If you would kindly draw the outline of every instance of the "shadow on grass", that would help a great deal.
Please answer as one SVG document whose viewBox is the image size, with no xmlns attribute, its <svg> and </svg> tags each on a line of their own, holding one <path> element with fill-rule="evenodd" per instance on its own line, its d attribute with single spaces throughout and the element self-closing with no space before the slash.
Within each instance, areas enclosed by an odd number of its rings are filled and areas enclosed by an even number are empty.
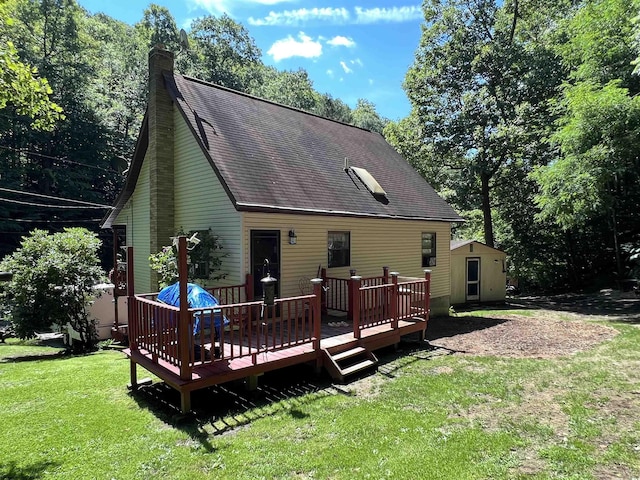
<svg viewBox="0 0 640 480">
<path fill-rule="evenodd" d="M 243 381 L 231 382 L 192 392 L 192 411 L 187 416 L 180 413 L 180 396 L 177 391 L 163 382 L 141 387 L 131 395 L 141 408 L 150 410 L 153 414 L 166 423 L 185 432 L 209 452 L 216 450 L 210 440 L 212 436 L 227 435 L 260 419 L 276 415 L 288 414 L 295 419 L 308 418 L 308 405 L 321 399 L 334 395 L 354 396 L 354 391 L 348 384 L 375 374 L 374 369 L 349 377 L 347 384 L 334 384 L 328 374 L 317 375 L 313 367 L 303 364 L 265 373 L 259 380 L 257 389 L 248 391 Z M 396 349 L 392 347 L 380 350 L 378 372 L 386 378 L 393 378 L 402 369 L 414 362 L 427 360 L 431 357 L 451 353 L 445 349 L 432 347 L 428 342 L 419 342 L 416 334 L 415 339 L 411 336 Z"/>
<path fill-rule="evenodd" d="M 0 363 L 13 363 L 35 361 L 54 360 L 63 358 L 67 358 L 71 355 L 65 350 L 56 352 L 34 353 L 28 355 L 12 356 L 8 356 L 0 358 Z"/>
<path fill-rule="evenodd" d="M 616 321 L 633 324 L 640 324 L 640 297 L 611 290 L 605 290 L 591 294 L 571 293 L 551 296 L 517 297 L 509 299 L 510 306 L 533 309 L 545 309 L 555 311 L 574 313 L 587 316 L 610 317 Z"/>
<path fill-rule="evenodd" d="M 438 317 L 429 320 L 426 332 L 426 340 L 430 342 L 443 338 L 463 334 L 494 327 L 508 321 L 507 319 L 483 317 L 464 316 L 458 317 Z"/>
<path fill-rule="evenodd" d="M 162 382 L 140 387 L 131 394 L 141 408 L 148 409 L 165 422 L 187 433 L 193 440 L 197 441 L 208 451 L 214 451 L 213 447 L 209 441 L 209 437 L 227 434 L 256 420 L 287 412 L 292 418 L 301 419 L 307 417 L 306 406 L 322 398 L 332 395 L 346 393 L 335 387 L 327 376 L 316 374 L 313 368 L 307 365 L 298 365 L 266 373 L 260 377 L 256 390 L 248 390 L 241 380 L 194 391 L 191 396 L 192 410 L 188 416 L 180 413 L 180 395 L 176 390 Z"/>
<path fill-rule="evenodd" d="M 39 462 L 24 466 L 19 466 L 14 462 L 5 463 L 0 460 L 0 480 L 33 480 L 41 478 L 45 471 L 57 465 L 56 463 L 49 461 Z"/>
</svg>

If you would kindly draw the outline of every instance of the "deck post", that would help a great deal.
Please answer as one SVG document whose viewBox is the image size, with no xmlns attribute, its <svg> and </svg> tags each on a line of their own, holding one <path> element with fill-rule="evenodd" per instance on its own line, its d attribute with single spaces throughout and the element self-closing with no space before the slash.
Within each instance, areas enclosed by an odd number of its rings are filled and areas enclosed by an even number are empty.
<svg viewBox="0 0 640 480">
<path fill-rule="evenodd" d="M 424 306 L 426 314 L 425 315 L 425 322 L 428 322 L 430 315 L 430 293 L 431 275 L 432 271 L 429 269 L 425 269 L 424 271 L 426 283 L 425 288 L 425 302 Z M 426 330 L 426 325 L 425 328 Z"/>
<path fill-rule="evenodd" d="M 351 285 L 349 281 L 347 284 L 347 319 L 349 320 L 353 320 L 353 297 L 351 294 Z M 351 268 L 350 273 L 350 278 L 356 276 L 356 270 Z"/>
<path fill-rule="evenodd" d="M 180 366 L 180 378 L 184 380 L 191 379 L 190 359 L 189 308 L 187 297 L 187 280 L 188 276 L 187 271 L 187 243 L 186 236 L 180 236 L 178 239 L 178 265 L 180 306 L 178 328 L 178 355 Z M 184 407 L 185 401 L 190 404 L 189 392 L 181 392 L 182 402 Z"/>
<path fill-rule="evenodd" d="M 181 412 L 184 414 L 188 414 L 191 409 L 191 391 L 188 391 L 180 390 L 181 404 Z"/>
<path fill-rule="evenodd" d="M 127 249 L 127 293 L 128 323 L 128 332 L 130 348 L 132 352 L 138 349 L 137 342 L 137 337 L 138 333 L 137 331 L 138 321 L 135 302 L 134 289 L 134 272 L 133 247 L 129 246 Z"/>
<path fill-rule="evenodd" d="M 327 314 L 327 295 L 326 290 L 322 287 L 321 294 L 321 313 L 323 314 Z M 326 268 L 321 268 L 320 275 L 322 281 L 324 285 L 327 285 L 327 275 Z"/>
<path fill-rule="evenodd" d="M 394 330 L 398 328 L 398 319 L 400 312 L 399 305 L 400 307 L 399 299 L 399 295 L 398 280 L 399 272 L 390 272 L 391 282 L 392 283 L 390 303 L 390 311 L 392 318 L 391 326 Z"/>
<path fill-rule="evenodd" d="M 245 301 L 249 302 L 254 300 L 254 291 L 253 276 L 250 272 L 246 274 L 245 283 L 245 293 L 246 297 Z"/>
<path fill-rule="evenodd" d="M 383 284 L 388 284 L 389 282 L 389 267 L 387 266 L 383 266 Z"/>
<path fill-rule="evenodd" d="M 132 391 L 136 391 L 138 387 L 137 376 L 137 366 L 136 362 L 132 359 L 130 358 L 130 387 Z"/>
<path fill-rule="evenodd" d="M 352 314 L 353 334 L 356 339 L 360 339 L 361 335 L 360 326 L 360 298 L 361 276 L 352 276 L 350 279 L 350 287 L 349 296 L 350 310 Z"/>
<path fill-rule="evenodd" d="M 320 370 L 322 366 L 321 336 L 321 325 L 322 311 L 321 300 L 323 288 L 322 287 L 323 278 L 315 278 L 311 280 L 314 296 L 312 308 L 312 313 L 314 333 L 314 349 L 316 353 L 316 369 Z"/>
<path fill-rule="evenodd" d="M 118 281 L 118 260 L 117 256 L 118 246 L 118 237 L 116 229 L 112 229 L 113 237 L 113 271 L 113 278 L 111 279 L 114 285 L 113 291 L 114 303 L 114 321 L 111 332 L 115 331 L 117 336 L 119 324 L 118 299 L 119 294 Z M 112 338 L 114 336 L 112 332 Z"/>
</svg>

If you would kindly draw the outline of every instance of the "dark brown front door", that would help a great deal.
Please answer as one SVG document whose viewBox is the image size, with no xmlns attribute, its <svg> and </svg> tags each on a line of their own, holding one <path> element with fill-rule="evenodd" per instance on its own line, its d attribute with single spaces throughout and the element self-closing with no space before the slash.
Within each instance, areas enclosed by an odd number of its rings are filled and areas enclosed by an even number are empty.
<svg viewBox="0 0 640 480">
<path fill-rule="evenodd" d="M 254 280 L 254 294 L 256 299 L 261 299 L 263 294 L 261 280 L 269 272 L 271 276 L 277 279 L 276 288 L 276 296 L 279 296 L 280 270 L 280 230 L 251 230 L 251 270 Z"/>
</svg>

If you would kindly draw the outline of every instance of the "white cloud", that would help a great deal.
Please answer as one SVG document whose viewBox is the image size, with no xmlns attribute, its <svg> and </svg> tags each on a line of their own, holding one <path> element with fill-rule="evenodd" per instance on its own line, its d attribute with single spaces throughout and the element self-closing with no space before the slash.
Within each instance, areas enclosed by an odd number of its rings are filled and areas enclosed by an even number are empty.
<svg viewBox="0 0 640 480">
<path fill-rule="evenodd" d="M 336 23 L 344 23 L 349 19 L 350 15 L 347 9 L 343 8 L 334 8 L 328 7 L 326 8 L 316 8 L 308 9 L 304 8 L 296 10 L 287 10 L 280 12 L 275 12 L 271 11 L 266 17 L 257 19 L 252 17 L 248 18 L 248 24 L 256 26 L 275 26 L 296 25 L 311 20 L 315 20 L 326 21 Z M 208 1 L 206 0 L 195 0 L 198 1 Z"/>
<path fill-rule="evenodd" d="M 230 6 L 235 5 L 244 4 L 249 6 L 257 4 L 260 5 L 275 5 L 281 3 L 286 3 L 294 0 L 189 0 L 194 4 L 211 12 L 226 12 L 230 11 Z"/>
<path fill-rule="evenodd" d="M 420 6 L 407 6 L 405 7 L 377 8 L 365 9 L 361 7 L 355 7 L 356 19 L 355 18 L 356 23 L 365 24 L 384 22 L 391 22 L 396 23 L 423 19 L 423 13 Z"/>
<path fill-rule="evenodd" d="M 374 80 L 373 79 L 369 79 L 368 81 L 369 85 L 373 85 L 374 84 Z"/>
<path fill-rule="evenodd" d="M 342 36 L 336 36 L 331 39 L 327 41 L 327 44 L 334 46 L 354 47 L 357 44 L 350 38 L 349 38 Z"/>
<path fill-rule="evenodd" d="M 266 53 L 271 55 L 276 62 L 285 59 L 297 56 L 307 58 L 314 58 L 319 57 L 322 53 L 322 44 L 319 42 L 314 40 L 302 32 L 298 34 L 298 40 L 294 39 L 291 35 L 284 39 L 277 40 Z"/>
<path fill-rule="evenodd" d="M 360 66 L 361 67 L 363 66 L 363 62 L 359 59 L 361 58 L 357 58 L 355 59 L 350 61 L 351 64 Z"/>
<path fill-rule="evenodd" d="M 195 6 L 204 9 L 213 14 L 231 13 L 232 9 L 232 6 L 236 7 L 243 4 L 249 6 L 257 4 L 260 5 L 276 5 L 276 4 L 289 2 L 294 0 L 188 0 Z"/>
<path fill-rule="evenodd" d="M 334 77 L 334 73 L 332 69 L 328 69 L 326 72 L 327 75 L 332 78 Z"/>
<path fill-rule="evenodd" d="M 353 70 L 349 68 L 345 62 L 343 61 L 341 61 L 340 64 L 346 74 L 353 73 Z"/>
</svg>

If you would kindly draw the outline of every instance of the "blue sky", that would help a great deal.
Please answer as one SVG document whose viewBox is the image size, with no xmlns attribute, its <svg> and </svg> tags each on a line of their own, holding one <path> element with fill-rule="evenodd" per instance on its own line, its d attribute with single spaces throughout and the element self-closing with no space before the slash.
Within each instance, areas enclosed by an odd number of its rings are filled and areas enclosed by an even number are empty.
<svg viewBox="0 0 640 480">
<path fill-rule="evenodd" d="M 341 0 L 157 0 L 155 2 L 168 8 L 179 26 L 188 29 L 192 19 L 208 14 L 217 16 L 226 13 L 245 26 L 262 51 L 264 63 L 287 70 L 303 68 L 308 72 L 316 90 L 323 93 L 328 93 L 354 107 L 358 98 L 364 98 L 374 103 L 379 113 L 392 120 L 399 120 L 409 113 L 410 105 L 402 88 L 402 83 L 407 70 L 411 64 L 420 38 L 420 26 L 423 18 L 419 0 L 365 0 L 355 3 Z M 133 24 L 140 20 L 150 0 L 79 0 L 80 4 L 92 13 L 103 12 L 117 19 Z"/>
</svg>

